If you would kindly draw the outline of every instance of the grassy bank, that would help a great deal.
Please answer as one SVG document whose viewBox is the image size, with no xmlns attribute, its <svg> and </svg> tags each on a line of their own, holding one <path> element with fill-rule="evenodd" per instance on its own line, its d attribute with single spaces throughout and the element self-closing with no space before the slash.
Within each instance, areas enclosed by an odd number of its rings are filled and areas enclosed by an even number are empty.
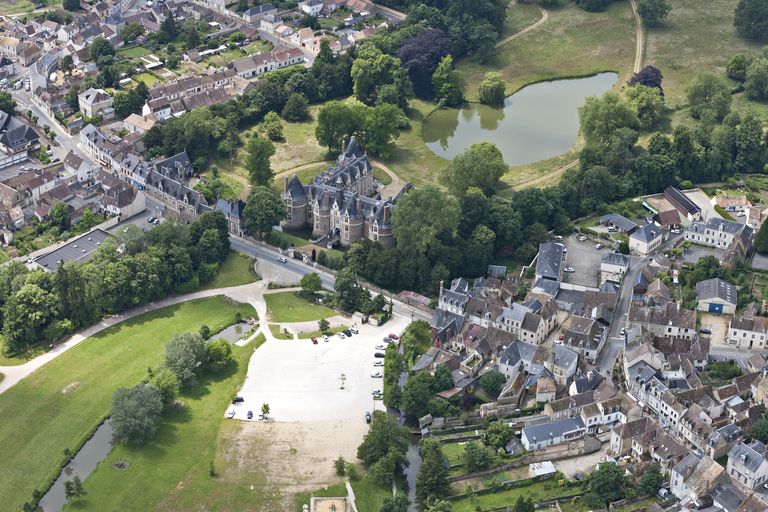
<svg viewBox="0 0 768 512">
<path fill-rule="evenodd" d="M 301 322 L 319 320 L 323 318 L 327 318 L 336 314 L 333 310 L 325 306 L 309 302 L 297 296 L 295 292 L 278 292 L 264 295 L 268 311 L 269 321 L 273 322 L 282 323 Z"/>
<path fill-rule="evenodd" d="M 220 266 L 219 271 L 214 279 L 210 282 L 203 285 L 200 289 L 203 290 L 227 287 L 238 286 L 254 282 L 258 279 L 252 270 L 250 257 L 235 252 L 231 252 Z"/>
<path fill-rule="evenodd" d="M 9 510 L 19 510 L 24 502 L 29 500 L 35 488 L 42 489 L 57 476 L 63 458 L 62 451 L 66 448 L 74 451 L 84 442 L 87 435 L 108 414 L 112 395 L 117 387 L 136 385 L 146 374 L 147 368 L 162 361 L 165 344 L 175 333 L 196 331 L 203 322 L 216 330 L 232 323 L 236 311 L 245 316 L 254 314 L 253 307 L 237 305 L 219 296 L 161 309 L 135 318 L 108 329 L 73 348 L 31 375 L 0 396 L 0 454 L 0 503 Z"/>
<path fill-rule="evenodd" d="M 186 406 L 165 413 L 156 437 L 149 443 L 141 447 L 115 446 L 107 458 L 85 482 L 88 493 L 87 498 L 67 509 L 88 510 L 150 510 L 155 509 L 188 510 L 196 504 L 182 499 L 184 487 L 212 486 L 217 481 L 209 475 L 210 463 L 215 461 L 217 435 L 224 420 L 224 413 L 230 400 L 245 377 L 248 360 L 254 350 L 253 346 L 241 347 L 233 346 L 233 362 L 224 371 L 205 375 L 198 386 L 181 396 Z M 127 461 L 128 469 L 116 470 L 111 465 L 118 460 Z M 257 343 L 256 348 L 264 341 L 263 335 Z"/>
</svg>

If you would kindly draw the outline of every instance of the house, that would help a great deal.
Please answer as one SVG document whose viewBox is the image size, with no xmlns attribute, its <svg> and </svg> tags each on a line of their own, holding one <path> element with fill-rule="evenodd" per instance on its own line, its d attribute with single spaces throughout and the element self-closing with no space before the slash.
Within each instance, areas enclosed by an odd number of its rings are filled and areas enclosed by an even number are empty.
<svg viewBox="0 0 768 512">
<path fill-rule="evenodd" d="M 321 13 L 324 8 L 324 4 L 323 0 L 302 0 L 298 5 L 299 9 L 306 14 L 317 17 Z"/>
<path fill-rule="evenodd" d="M 15 71 L 14 64 L 11 60 L 4 56 L 0 56 L 0 78 L 7 78 L 13 75 Z"/>
<path fill-rule="evenodd" d="M 263 17 L 267 15 L 273 15 L 278 12 L 277 8 L 271 3 L 267 3 L 265 4 L 259 5 L 252 7 L 248 9 L 242 13 L 243 19 L 248 23 L 254 23 L 258 21 Z"/>
<path fill-rule="evenodd" d="M 720 314 L 735 314 L 737 302 L 737 290 L 735 286 L 719 278 L 713 278 L 698 282 L 696 285 L 697 311 Z"/>
<path fill-rule="evenodd" d="M 634 231 L 629 237 L 629 250 L 643 255 L 647 255 L 659 247 L 663 241 L 663 231 L 653 223 L 649 223 Z"/>
<path fill-rule="evenodd" d="M 99 206 L 102 211 L 108 214 L 119 216 L 121 220 L 130 218 L 146 210 L 145 193 L 125 183 L 121 183 L 118 187 L 111 188 L 103 193 L 99 200 Z"/>
<path fill-rule="evenodd" d="M 571 379 L 575 374 L 578 367 L 578 362 L 579 354 L 569 348 L 559 345 L 553 345 L 549 358 L 545 361 L 544 366 L 553 374 L 555 382 L 561 386 L 567 386 Z"/>
<path fill-rule="evenodd" d="M 714 217 L 705 222 L 693 222 L 686 229 L 684 233 L 685 240 L 695 244 L 722 249 L 731 249 L 735 244 L 739 244 L 743 246 L 742 250 L 743 254 L 747 253 L 751 246 L 754 230 L 752 227 L 742 223 Z"/>
<path fill-rule="evenodd" d="M 756 489 L 768 480 L 768 459 L 766 459 L 766 446 L 759 441 L 754 440 L 749 444 L 739 442 L 735 443 L 728 453 L 727 474 L 733 479 L 750 489 Z"/>
<path fill-rule="evenodd" d="M 546 448 L 546 447 L 564 443 L 582 438 L 586 432 L 586 428 L 581 417 L 577 417 L 525 427 L 522 429 L 521 441 L 525 449 L 529 451 Z"/>
<path fill-rule="evenodd" d="M 655 421 L 646 415 L 633 421 L 618 424 L 611 430 L 610 452 L 618 456 L 628 453 L 631 449 L 633 439 L 654 427 Z"/>
<path fill-rule="evenodd" d="M 96 89 L 92 87 L 78 94 L 78 102 L 80 110 L 84 116 L 91 118 L 98 116 L 105 118 L 111 117 L 114 113 L 112 106 L 112 98 L 107 92 L 102 89 Z"/>
<path fill-rule="evenodd" d="M 680 219 L 680 215 L 677 209 L 673 209 L 671 210 L 663 211 L 654 216 L 654 222 L 664 229 L 669 230 L 676 229 L 681 223 Z"/>
<path fill-rule="evenodd" d="M 715 460 L 727 454 L 738 439 L 742 438 L 745 433 L 738 425 L 732 424 L 728 424 L 717 429 L 713 430 L 707 442 L 706 453 Z"/>
<path fill-rule="evenodd" d="M 6 166 L 19 161 L 25 160 L 29 151 L 36 149 L 39 145 L 39 136 L 28 124 L 15 118 L 4 112 L 0 111 L 0 166 Z"/>
<path fill-rule="evenodd" d="M 731 195 L 721 194 L 711 199 L 711 204 L 713 205 L 719 206 L 728 212 L 745 211 L 752 206 L 746 195 Z"/>
<path fill-rule="evenodd" d="M 501 354 L 498 361 L 499 370 L 508 380 L 518 373 L 526 372 L 530 372 L 531 367 L 534 362 L 537 351 L 537 346 L 521 341 L 517 340 L 508 345 Z"/>
<path fill-rule="evenodd" d="M 42 53 L 41 49 L 36 44 L 25 41 L 19 44 L 17 48 L 17 55 L 19 63 L 23 66 L 28 67 L 30 66 L 39 59 Z"/>
<path fill-rule="evenodd" d="M 601 282 L 611 281 L 617 283 L 621 282 L 629 267 L 629 257 L 626 255 L 618 253 L 607 253 L 602 256 L 600 268 Z"/>
<path fill-rule="evenodd" d="M 563 344 L 580 354 L 589 364 L 594 364 L 601 352 L 605 344 L 608 334 L 608 329 L 597 320 L 576 315 L 572 315 L 563 325 Z"/>
<path fill-rule="evenodd" d="M 562 276 L 562 264 L 565 257 L 564 244 L 555 242 L 545 242 L 540 244 L 537 259 L 535 274 L 536 281 L 541 279 L 560 282 Z"/>
<path fill-rule="evenodd" d="M 148 116 L 144 116 L 132 113 L 122 123 L 129 132 L 142 134 L 151 129 L 156 124 L 157 120 L 154 114 L 149 114 Z"/>
<path fill-rule="evenodd" d="M 696 332 L 696 312 L 691 310 L 681 308 L 680 304 L 675 302 L 669 302 L 663 307 L 631 307 L 629 315 L 629 323 L 641 325 L 657 336 L 688 339 L 692 339 Z"/>
<path fill-rule="evenodd" d="M 89 181 L 93 179 L 93 170 L 90 164 L 70 150 L 63 162 L 65 171 L 76 176 L 78 182 Z"/>
<path fill-rule="evenodd" d="M 600 217 L 600 223 L 606 225 L 615 230 L 628 234 L 630 234 L 638 229 L 638 225 L 634 222 L 619 214 L 608 214 Z"/>
<path fill-rule="evenodd" d="M 222 212 L 227 220 L 229 232 L 237 236 L 242 236 L 244 232 L 243 217 L 243 212 L 245 208 L 245 202 L 239 200 L 227 201 L 219 198 L 213 210 Z"/>
<path fill-rule="evenodd" d="M 694 504 L 699 504 L 700 500 L 709 494 L 720 482 L 724 476 L 724 469 L 710 457 L 694 453 L 690 453 L 672 468 L 670 480 L 670 492 L 683 503 Z"/>
<path fill-rule="evenodd" d="M 768 340 L 768 318 L 754 315 L 749 316 L 745 316 L 732 318 L 728 329 L 727 340 L 728 344 L 735 345 L 740 348 L 756 348 L 761 349 L 767 346 Z"/>
<path fill-rule="evenodd" d="M 314 32 L 310 27 L 305 27 L 300 29 L 290 36 L 290 40 L 294 45 L 299 46 L 308 41 L 314 38 Z"/>
<path fill-rule="evenodd" d="M 281 19 L 277 18 L 275 14 L 265 14 L 259 21 L 259 29 L 266 32 L 270 34 L 274 33 L 277 27 L 281 25 L 282 23 Z"/>
<path fill-rule="evenodd" d="M 702 216 L 701 208 L 697 205 L 682 192 L 674 186 L 671 186 L 664 190 L 664 197 L 680 214 L 684 218 L 691 222 L 701 220 Z"/>
</svg>

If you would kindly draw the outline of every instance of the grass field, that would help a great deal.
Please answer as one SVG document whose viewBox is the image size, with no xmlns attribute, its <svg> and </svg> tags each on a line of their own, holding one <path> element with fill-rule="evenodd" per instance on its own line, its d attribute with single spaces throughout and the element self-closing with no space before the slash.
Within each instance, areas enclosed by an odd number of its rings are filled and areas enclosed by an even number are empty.
<svg viewBox="0 0 768 512">
<path fill-rule="evenodd" d="M 270 324 L 269 327 L 271 334 L 276 338 L 282 340 L 293 340 L 293 335 L 289 333 L 282 332 L 280 325 L 274 324 Z"/>
<path fill-rule="evenodd" d="M 554 480 L 549 480 L 518 488 L 512 488 L 498 493 L 476 496 L 474 500 L 466 499 L 458 500 L 453 502 L 453 512 L 474 512 L 478 506 L 483 510 L 493 509 L 514 503 L 520 495 L 525 498 L 531 497 L 534 502 L 557 498 L 561 496 L 572 495 L 576 491 L 572 488 L 559 487 Z"/>
<path fill-rule="evenodd" d="M 540 19 L 541 13 L 535 4 L 529 3 L 517 3 L 508 9 L 504 25 L 499 38 L 503 39 L 518 32 L 523 29 L 531 25 Z"/>
<path fill-rule="evenodd" d="M 36 9 L 35 5 L 40 2 L 36 0 L 2 0 L 0 3 L 0 13 L 7 15 L 30 13 Z M 43 3 L 49 8 L 60 6 L 62 4 L 62 0 L 45 0 L 39 3 Z"/>
<path fill-rule="evenodd" d="M 150 88 L 161 80 L 154 75 L 150 73 L 143 73 L 132 76 L 132 79 L 143 82 Z"/>
<path fill-rule="evenodd" d="M 466 96 L 471 100 L 477 100 L 477 86 L 486 72 L 497 71 L 505 78 L 508 95 L 529 83 L 563 77 L 585 76 L 608 70 L 619 72 L 625 80 L 630 73 L 634 55 L 634 22 L 629 2 L 612 3 L 603 13 L 589 13 L 570 3 L 563 7 L 552 9 L 548 8 L 549 18 L 544 24 L 520 38 L 498 48 L 496 57 L 487 64 L 481 64 L 476 56 L 460 62 L 457 69 L 466 86 Z M 510 11 L 517 9 L 515 5 Z"/>
<path fill-rule="evenodd" d="M 311 120 L 299 123 L 284 122 L 284 141 L 275 143 L 276 154 L 270 159 L 276 174 L 305 164 L 325 161 L 328 157 L 327 148 L 320 146 L 315 137 L 316 119 L 321 105 L 314 105 L 309 108 Z"/>
<path fill-rule="evenodd" d="M 759 52 L 761 45 L 748 42 L 737 36 L 733 24 L 733 14 L 738 0 L 713 0 L 706 2 L 694 0 L 671 0 L 672 9 L 665 24 L 661 27 L 648 29 L 644 64 L 653 64 L 661 70 L 664 77 L 663 85 L 667 102 L 671 107 L 685 102 L 685 86 L 698 72 L 707 71 L 723 75 L 728 61 L 736 53 L 755 54 Z"/>
<path fill-rule="evenodd" d="M 451 465 L 461 463 L 464 451 L 465 443 L 446 443 L 441 445 L 442 452 Z"/>
<path fill-rule="evenodd" d="M 310 503 L 310 499 L 312 496 L 317 497 L 344 497 L 348 495 L 345 483 L 342 483 L 331 486 L 326 487 L 328 488 L 310 492 L 297 494 L 295 498 L 295 512 L 303 512 L 303 506 Z"/>
<path fill-rule="evenodd" d="M 392 491 L 391 486 L 387 487 L 383 487 L 377 484 L 369 475 L 366 475 L 358 481 L 351 483 L 355 496 L 357 508 L 358 512 L 379 512 L 383 501 L 385 497 L 392 496 Z"/>
<path fill-rule="evenodd" d="M 298 335 L 299 339 L 309 339 L 312 337 L 320 337 L 324 334 L 320 331 L 315 329 L 315 331 L 301 332 Z M 328 329 L 327 334 L 330 336 L 339 332 L 347 328 L 347 326 L 335 326 L 337 327 L 332 327 Z"/>
<path fill-rule="evenodd" d="M 200 384 L 180 397 L 186 407 L 176 408 L 164 414 L 156 437 L 149 443 L 140 447 L 116 445 L 107 458 L 86 481 L 88 496 L 79 503 L 67 508 L 81 510 L 149 510 L 166 507 L 176 510 L 188 510 L 191 503 L 179 504 L 175 502 L 178 489 L 188 486 L 196 487 L 213 484 L 217 480 L 208 475 L 210 463 L 215 461 L 216 441 L 221 424 L 226 421 L 223 416 L 229 402 L 244 379 L 249 359 L 254 350 L 253 346 L 241 347 L 233 346 L 233 363 L 222 372 L 206 374 L 201 380 Z M 117 470 L 111 467 L 116 460 L 125 460 L 129 464 L 126 470 Z M 264 341 L 263 335 L 256 347 Z"/>
<path fill-rule="evenodd" d="M 117 51 L 117 56 L 122 57 L 136 59 L 146 56 L 152 53 L 149 49 L 141 46 L 133 46 L 135 47 L 124 48 Z"/>
<path fill-rule="evenodd" d="M 311 303 L 297 296 L 295 292 L 279 292 L 264 295 L 269 316 L 269 321 L 274 322 L 283 323 L 300 322 L 318 320 L 332 316 L 336 314 L 333 310 L 325 306 Z"/>
<path fill-rule="evenodd" d="M 24 502 L 30 499 L 33 489 L 42 489 L 57 476 L 64 448 L 75 451 L 109 412 L 112 394 L 119 386 L 131 386 L 141 381 L 149 367 L 161 363 L 165 344 L 173 335 L 182 332 L 195 332 L 203 322 L 215 331 L 231 324 L 237 311 L 246 317 L 255 313 L 251 306 L 235 304 L 221 297 L 216 297 L 165 308 L 137 317 L 106 330 L 65 353 L 13 387 L 0 396 L 0 454 L 0 501 L 7 510 L 20 510 Z"/>
<path fill-rule="evenodd" d="M 212 281 L 204 285 L 199 289 L 204 290 L 242 285 L 255 282 L 257 279 L 251 271 L 251 261 L 250 257 L 234 252 L 232 251 L 221 265 L 218 273 Z"/>
</svg>

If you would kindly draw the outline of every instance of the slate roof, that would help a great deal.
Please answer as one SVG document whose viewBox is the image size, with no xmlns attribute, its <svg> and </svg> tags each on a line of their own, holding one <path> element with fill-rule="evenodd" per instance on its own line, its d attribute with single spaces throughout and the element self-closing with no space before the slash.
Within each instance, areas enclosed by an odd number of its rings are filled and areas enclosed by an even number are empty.
<svg viewBox="0 0 768 512">
<path fill-rule="evenodd" d="M 623 254 L 610 252 L 605 254 L 601 257 L 601 264 L 621 266 L 628 267 L 629 263 L 629 257 Z"/>
<path fill-rule="evenodd" d="M 540 243 L 536 268 L 536 275 L 549 280 L 560 281 L 560 272 L 563 260 L 564 250 L 563 243 L 549 242 Z"/>
<path fill-rule="evenodd" d="M 60 261 L 75 261 L 84 262 L 90 260 L 103 242 L 108 239 L 113 237 L 108 233 L 100 229 L 95 229 L 44 255 L 35 259 L 35 263 L 41 266 L 48 271 L 55 271 L 58 267 Z"/>
<path fill-rule="evenodd" d="M 719 278 L 713 278 L 696 283 L 696 296 L 698 301 L 704 301 L 717 298 L 727 302 L 730 304 L 737 304 L 737 290 L 735 286 Z"/>
<path fill-rule="evenodd" d="M 20 148 L 24 147 L 28 144 L 38 140 L 39 136 L 30 126 L 0 110 L 0 130 L 2 130 L 0 137 L 0 144 L 12 149 L 14 151 Z"/>
<path fill-rule="evenodd" d="M 662 230 L 652 222 L 641 227 L 632 233 L 629 237 L 643 242 L 648 243 L 654 240 L 660 236 L 662 236 Z"/>
<path fill-rule="evenodd" d="M 729 459 L 733 459 L 733 462 L 737 462 L 750 471 L 755 472 L 765 460 L 764 454 L 767 447 L 760 442 L 755 440 L 748 445 L 744 443 L 735 443 L 728 454 Z"/>
<path fill-rule="evenodd" d="M 628 233 L 633 230 L 638 228 L 638 225 L 634 222 L 619 214 L 612 213 L 605 215 L 600 218 L 600 222 L 604 224 L 608 224 L 612 225 L 616 227 L 620 230 Z"/>
<path fill-rule="evenodd" d="M 664 190 L 665 197 L 677 208 L 682 210 L 689 214 L 696 214 L 701 212 L 701 209 L 681 191 L 675 187 L 671 186 Z"/>
<path fill-rule="evenodd" d="M 584 423 L 580 417 L 570 418 L 557 421 L 530 426 L 522 428 L 528 440 L 532 440 L 540 441 L 549 439 L 551 434 L 555 437 L 559 437 L 566 433 L 585 429 Z"/>
</svg>

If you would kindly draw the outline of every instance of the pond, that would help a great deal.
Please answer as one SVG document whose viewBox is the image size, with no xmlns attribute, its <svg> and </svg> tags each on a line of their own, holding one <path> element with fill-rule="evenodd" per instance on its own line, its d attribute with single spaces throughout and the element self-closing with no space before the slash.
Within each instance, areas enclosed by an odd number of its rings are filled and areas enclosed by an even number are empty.
<svg viewBox="0 0 768 512">
<path fill-rule="evenodd" d="M 88 440 L 64 469 L 52 486 L 40 501 L 39 506 L 45 512 L 58 512 L 65 506 L 66 500 L 64 485 L 65 481 L 72 480 L 78 475 L 83 481 L 95 470 L 98 464 L 106 458 L 112 446 L 113 430 L 108 419 L 95 431 L 93 436 Z"/>
<path fill-rule="evenodd" d="M 246 322 L 239 322 L 228 327 L 216 334 L 211 336 L 210 341 L 222 338 L 231 344 L 233 344 L 240 340 L 251 328 L 251 325 Z"/>
<path fill-rule="evenodd" d="M 578 108 L 583 104 L 586 97 L 600 95 L 611 89 L 618 79 L 618 73 L 607 72 L 585 78 L 556 80 L 529 85 L 506 98 L 503 109 L 476 104 L 463 109 L 443 109 L 433 112 L 423 123 L 422 133 L 425 143 L 430 150 L 439 156 L 450 159 L 463 152 L 473 144 L 481 142 L 491 142 L 499 148 L 507 165 L 521 165 L 548 159 L 564 153 L 575 143 L 579 131 Z"/>
</svg>

